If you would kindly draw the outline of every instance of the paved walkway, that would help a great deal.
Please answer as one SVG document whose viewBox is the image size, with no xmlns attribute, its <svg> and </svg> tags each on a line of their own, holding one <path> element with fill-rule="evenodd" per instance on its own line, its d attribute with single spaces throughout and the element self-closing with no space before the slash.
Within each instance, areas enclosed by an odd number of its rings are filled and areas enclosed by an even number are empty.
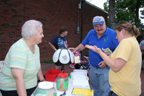
<svg viewBox="0 0 144 96">
<path fill-rule="evenodd" d="M 54 64 L 50 64 L 42 63 L 42 68 L 43 74 L 44 74 L 51 69 L 54 69 L 55 68 Z M 142 87 L 141 86 L 142 89 L 141 96 L 144 96 L 144 70 L 141 70 L 141 75 Z M 73 70 L 69 65 L 65 65 L 64 69 L 65 67 L 65 73 L 69 73 L 67 74 L 70 75 L 70 72 L 74 71 Z"/>
<path fill-rule="evenodd" d="M 55 69 L 55 65 L 54 64 L 50 64 L 42 63 L 42 68 L 43 74 L 44 74 L 51 69 Z M 72 73 L 73 69 L 68 65 L 64 65 L 65 71 L 66 74 L 67 72 L 69 76 L 71 71 Z"/>
</svg>

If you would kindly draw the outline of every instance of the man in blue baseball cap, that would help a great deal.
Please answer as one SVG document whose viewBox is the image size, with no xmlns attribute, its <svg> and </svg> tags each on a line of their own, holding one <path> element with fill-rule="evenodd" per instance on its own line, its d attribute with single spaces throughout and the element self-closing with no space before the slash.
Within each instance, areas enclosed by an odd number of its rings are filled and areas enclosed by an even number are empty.
<svg viewBox="0 0 144 96">
<path fill-rule="evenodd" d="M 103 17 L 101 16 L 95 16 L 93 19 L 93 26 L 97 24 L 104 25 L 105 21 Z"/>
<path fill-rule="evenodd" d="M 105 19 L 104 20 L 103 16 L 95 16 L 92 22 L 94 29 L 90 30 L 85 38 L 82 42 L 83 43 L 79 44 L 76 48 L 68 48 L 74 52 L 79 51 L 81 51 L 85 49 L 85 45 L 90 45 L 94 46 L 94 45 L 98 47 L 99 48 L 103 49 L 108 48 L 113 52 L 117 46 L 118 44 L 118 42 L 116 38 L 116 34 L 114 30 L 111 29 L 106 26 Z M 96 53 L 90 49 L 89 50 L 89 58 L 91 66 L 90 73 L 90 83 L 91 87 L 94 91 L 94 96 L 108 96 L 110 91 L 110 86 L 108 80 L 109 68 L 110 67 L 106 65 L 100 55 Z"/>
</svg>

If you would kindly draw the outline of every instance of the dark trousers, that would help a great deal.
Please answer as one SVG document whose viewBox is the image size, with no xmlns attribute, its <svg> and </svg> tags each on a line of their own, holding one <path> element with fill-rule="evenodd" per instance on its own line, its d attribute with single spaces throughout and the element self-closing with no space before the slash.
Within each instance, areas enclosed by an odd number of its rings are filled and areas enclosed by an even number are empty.
<svg viewBox="0 0 144 96">
<path fill-rule="evenodd" d="M 112 91 L 110 91 L 109 96 L 119 96 L 116 94 Z"/>
<path fill-rule="evenodd" d="M 2 96 L 18 96 L 17 90 L 7 91 L 1 90 Z M 34 91 L 36 88 L 37 87 L 32 87 L 34 88 L 26 89 L 27 95 L 27 96 L 31 96 L 31 95 Z"/>
</svg>

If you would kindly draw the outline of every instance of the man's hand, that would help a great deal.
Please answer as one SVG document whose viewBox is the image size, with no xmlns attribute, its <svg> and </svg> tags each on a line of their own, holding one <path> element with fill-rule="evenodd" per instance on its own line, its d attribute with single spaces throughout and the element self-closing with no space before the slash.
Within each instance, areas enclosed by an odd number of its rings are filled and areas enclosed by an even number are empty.
<svg viewBox="0 0 144 96">
<path fill-rule="evenodd" d="M 77 48 L 71 48 L 73 47 L 67 49 L 71 50 L 74 54 L 77 50 L 75 49 Z"/>
<path fill-rule="evenodd" d="M 99 67 L 103 69 L 104 68 L 107 66 L 104 61 L 102 61 L 98 64 L 99 66 Z"/>
</svg>

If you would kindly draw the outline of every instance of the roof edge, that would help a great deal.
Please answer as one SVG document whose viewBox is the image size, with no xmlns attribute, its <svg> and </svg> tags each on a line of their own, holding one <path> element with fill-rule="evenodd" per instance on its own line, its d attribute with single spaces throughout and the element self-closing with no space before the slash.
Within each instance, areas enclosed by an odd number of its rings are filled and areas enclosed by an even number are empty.
<svg viewBox="0 0 144 96">
<path fill-rule="evenodd" d="M 106 13 L 107 14 L 109 13 L 104 10 L 91 3 L 87 1 L 84 1 L 91 6 L 92 6 Z"/>
</svg>

